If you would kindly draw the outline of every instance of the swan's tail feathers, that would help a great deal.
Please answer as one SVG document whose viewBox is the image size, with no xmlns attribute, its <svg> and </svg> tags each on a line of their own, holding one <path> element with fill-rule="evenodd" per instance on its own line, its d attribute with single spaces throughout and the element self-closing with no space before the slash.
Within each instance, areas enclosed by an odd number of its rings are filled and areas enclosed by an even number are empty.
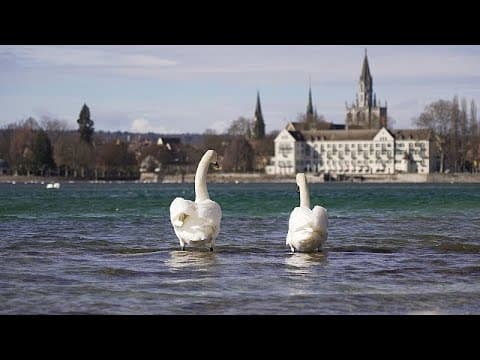
<svg viewBox="0 0 480 360">
<path fill-rule="evenodd" d="M 214 224 L 208 221 L 206 223 L 205 219 L 200 219 L 204 221 L 192 221 L 189 227 L 188 231 L 191 233 L 190 238 L 191 241 L 212 241 L 218 234 L 218 227 Z"/>
<path fill-rule="evenodd" d="M 172 224 L 175 226 L 179 227 L 183 225 L 188 216 L 186 213 L 179 213 L 181 214 L 177 214 L 172 220 Z"/>
<path fill-rule="evenodd" d="M 177 227 L 183 226 L 188 217 L 193 215 L 196 210 L 196 206 L 194 202 L 177 197 L 172 202 L 170 206 L 170 219 L 173 225 Z"/>
<path fill-rule="evenodd" d="M 320 206 L 315 206 L 312 211 L 313 215 L 313 222 L 312 226 L 315 231 L 325 231 L 328 227 L 328 214 L 326 209 Z"/>
</svg>

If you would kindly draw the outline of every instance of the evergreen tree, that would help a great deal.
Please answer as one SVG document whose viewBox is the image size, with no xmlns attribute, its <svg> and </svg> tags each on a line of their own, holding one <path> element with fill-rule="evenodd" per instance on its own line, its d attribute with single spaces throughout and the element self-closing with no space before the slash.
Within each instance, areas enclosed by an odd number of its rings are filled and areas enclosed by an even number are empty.
<svg viewBox="0 0 480 360">
<path fill-rule="evenodd" d="M 49 138 L 47 134 L 44 130 L 40 129 L 35 136 L 33 142 L 32 150 L 33 154 L 33 167 L 35 171 L 39 171 L 42 176 L 44 175 L 46 170 L 50 170 L 54 168 L 55 164 L 53 158 L 53 149 Z"/>
<path fill-rule="evenodd" d="M 94 126 L 93 128 L 94 123 L 90 118 L 90 111 L 87 105 L 85 104 L 84 104 L 80 113 L 77 122 L 79 125 L 80 138 L 85 142 L 88 144 L 91 144 L 94 130 Z"/>
<path fill-rule="evenodd" d="M 252 134 L 254 139 L 263 139 L 265 136 L 265 125 L 261 108 L 259 93 L 257 91 L 257 101 L 255 113 L 255 120 L 253 128 L 253 134 Z"/>
</svg>

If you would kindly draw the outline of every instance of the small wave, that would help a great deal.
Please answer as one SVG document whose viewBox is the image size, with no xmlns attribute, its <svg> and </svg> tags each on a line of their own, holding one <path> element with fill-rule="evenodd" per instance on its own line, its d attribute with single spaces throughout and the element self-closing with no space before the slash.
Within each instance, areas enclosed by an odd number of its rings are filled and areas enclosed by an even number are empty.
<svg viewBox="0 0 480 360">
<path fill-rule="evenodd" d="M 126 276 L 143 276 L 148 273 L 143 271 L 139 271 L 131 270 L 123 268 L 118 268 L 104 267 L 106 268 L 101 268 L 95 271 L 98 274 L 113 276 L 117 276 L 121 277 Z"/>
<path fill-rule="evenodd" d="M 480 266 L 466 266 L 468 267 L 457 268 L 453 268 L 437 270 L 435 272 L 437 273 L 449 275 L 479 275 L 480 273 Z"/>
<path fill-rule="evenodd" d="M 118 249 L 114 249 L 115 254 L 116 253 L 123 254 L 147 254 L 161 251 L 161 249 L 157 248 L 151 249 L 153 248 L 116 248 Z"/>
<path fill-rule="evenodd" d="M 440 243 L 439 245 L 434 248 L 442 252 L 453 253 L 460 253 L 479 254 L 480 252 L 480 245 L 475 244 L 463 243 Z"/>
<path fill-rule="evenodd" d="M 399 274 L 403 275 L 408 272 L 411 273 L 421 271 L 422 269 L 418 267 L 405 268 L 401 267 L 403 268 L 390 269 L 386 269 L 374 271 L 370 272 L 375 275 L 386 275 Z"/>
<path fill-rule="evenodd" d="M 333 252 L 358 252 L 379 253 L 394 253 L 398 252 L 398 250 L 390 247 L 391 248 L 380 247 L 358 246 L 338 246 L 336 247 L 329 247 L 329 250 Z"/>
</svg>

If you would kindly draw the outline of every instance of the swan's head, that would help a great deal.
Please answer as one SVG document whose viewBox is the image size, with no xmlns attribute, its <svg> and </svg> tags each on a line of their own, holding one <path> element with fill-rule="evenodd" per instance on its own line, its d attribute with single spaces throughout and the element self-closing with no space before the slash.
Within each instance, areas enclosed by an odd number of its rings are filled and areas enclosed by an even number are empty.
<svg viewBox="0 0 480 360">
<path fill-rule="evenodd" d="M 208 161 L 208 162 L 213 164 L 215 168 L 219 168 L 217 157 L 217 152 L 214 150 L 207 150 L 207 151 L 204 156 Z"/>
<path fill-rule="evenodd" d="M 304 173 L 297 173 L 296 177 L 297 191 L 298 192 L 300 192 L 300 187 L 307 184 L 307 182 L 306 177 Z"/>
</svg>

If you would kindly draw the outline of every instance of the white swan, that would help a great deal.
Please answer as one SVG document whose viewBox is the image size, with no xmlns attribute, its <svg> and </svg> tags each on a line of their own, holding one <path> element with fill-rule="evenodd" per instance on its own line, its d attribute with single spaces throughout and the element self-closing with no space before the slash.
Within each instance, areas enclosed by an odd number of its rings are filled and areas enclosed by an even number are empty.
<svg viewBox="0 0 480 360">
<path fill-rule="evenodd" d="M 295 208 L 292 212 L 289 219 L 289 228 L 285 244 L 290 246 L 292 252 L 309 252 L 316 249 L 321 250 L 323 243 L 327 240 L 328 234 L 328 217 L 326 209 L 318 205 L 310 210 L 310 198 L 305 173 L 297 173 L 296 178 L 297 185 L 300 193 L 300 206 Z"/>
<path fill-rule="evenodd" d="M 209 246 L 212 252 L 220 229 L 220 225 L 222 214 L 220 206 L 215 202 L 210 200 L 206 184 L 208 168 L 211 162 L 218 168 L 217 157 L 217 153 L 213 150 L 208 150 L 203 156 L 198 165 L 195 177 L 195 202 L 178 197 L 173 200 L 170 206 L 170 219 L 183 251 L 186 246 Z"/>
</svg>

